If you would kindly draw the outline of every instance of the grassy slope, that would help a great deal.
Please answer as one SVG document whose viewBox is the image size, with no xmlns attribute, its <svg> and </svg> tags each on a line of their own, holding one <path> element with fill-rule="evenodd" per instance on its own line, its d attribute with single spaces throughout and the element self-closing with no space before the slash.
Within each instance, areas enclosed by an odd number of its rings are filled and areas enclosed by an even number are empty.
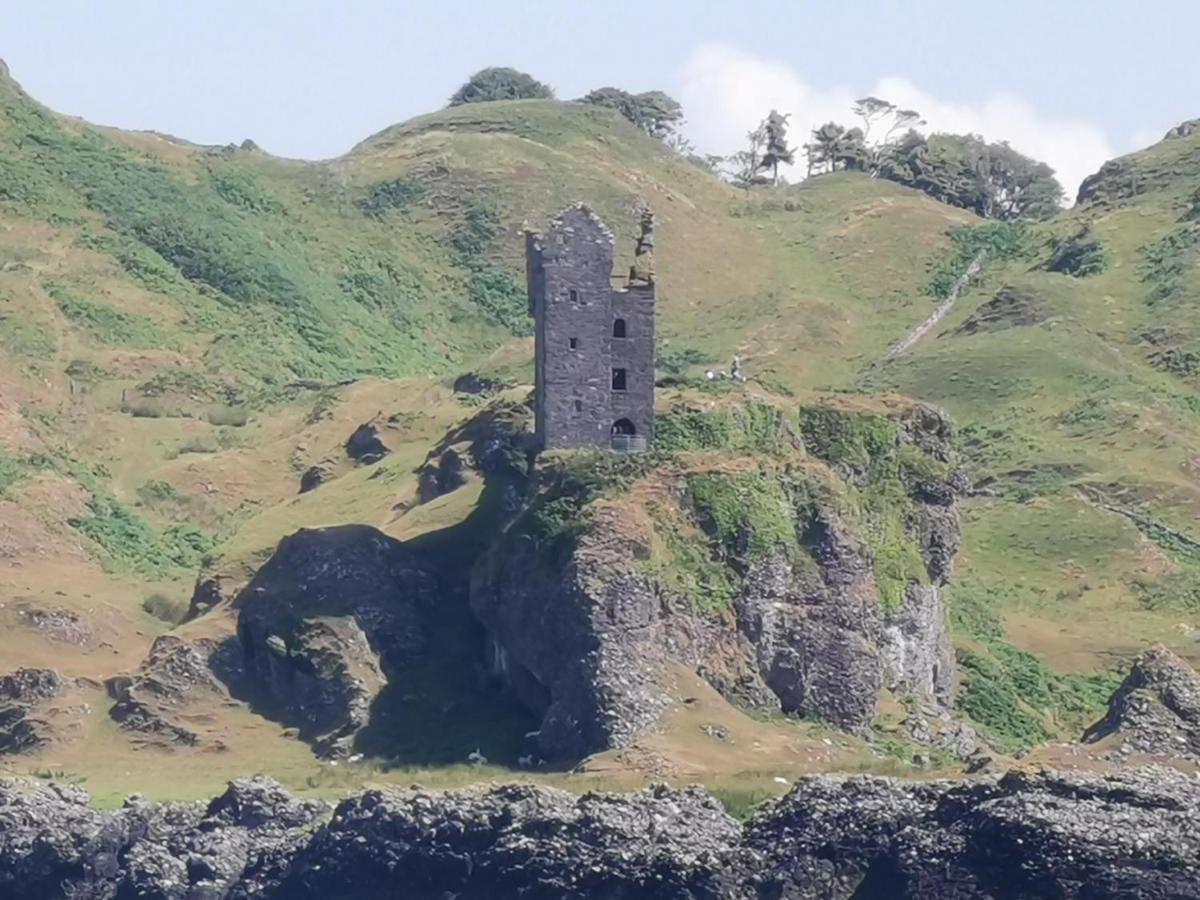
<svg viewBox="0 0 1200 900">
<path fill-rule="evenodd" d="M 469 412 L 443 385 L 470 367 L 526 381 L 530 344 L 521 334 L 521 226 L 538 226 L 570 201 L 589 201 L 618 233 L 618 268 L 629 263 L 640 202 L 659 216 L 660 328 L 668 351 L 690 349 L 721 363 L 738 351 L 756 372 L 795 388 L 892 389 L 945 405 L 963 428 L 963 451 L 995 495 L 969 501 L 956 596 L 965 609 L 988 608 L 1005 644 L 1028 648 L 1062 671 L 1100 671 L 1154 638 L 1196 655 L 1185 625 L 1195 610 L 1145 608 L 1135 582 L 1190 579 L 1192 560 L 1160 532 L 1096 507 L 1093 496 L 1187 531 L 1196 511 L 1197 382 L 1152 366 L 1147 331 L 1185 351 L 1200 338 L 1187 287 L 1150 306 L 1141 248 L 1175 230 L 1197 180 L 1189 162 L 1200 150 L 1195 138 L 1158 145 L 1133 161 L 1156 174 L 1149 192 L 1122 208 L 1074 209 L 1044 230 L 1061 234 L 1090 217 L 1114 262 L 1105 274 L 1082 281 L 1038 271 L 1036 257 L 990 270 L 938 328 L 897 361 L 879 363 L 887 347 L 929 313 L 928 269 L 949 251 L 945 229 L 974 219 L 898 186 L 852 175 L 829 176 L 778 191 L 741 193 L 670 153 L 604 109 L 541 101 L 465 106 L 425 116 L 381 132 L 336 161 L 302 164 L 243 149 L 197 147 L 155 135 L 99 129 L 48 113 L 6 81 L 0 84 L 0 429 L 0 519 L 15 536 L 9 558 L 0 542 L 0 593 L 22 603 L 75 610 L 112 639 L 113 664 L 35 636 L 0 643 L 3 669 L 56 657 L 65 669 L 92 676 L 132 666 L 162 624 L 139 609 L 151 590 L 186 597 L 198 562 L 166 563 L 158 548 L 173 523 L 195 523 L 216 541 L 208 566 L 238 572 L 254 566 L 282 535 L 303 525 L 365 520 L 405 537 L 454 522 L 470 504 L 450 501 L 404 515 L 395 507 L 413 492 L 413 469 L 444 430 Z M 70 526 L 106 497 L 149 524 L 131 563 Z M 350 467 L 339 448 L 355 425 L 378 412 L 404 416 L 395 453 L 374 470 Z M 957 328 L 1007 283 L 1033 296 L 1041 321 L 955 335 Z M 295 496 L 300 471 L 325 458 L 335 459 L 339 478 L 310 495 Z M 286 389 L 294 378 L 363 377 L 353 386 L 316 392 Z M 980 647 L 979 626 L 961 617 L 964 647 Z M 247 426 L 223 425 L 229 405 L 251 411 Z M 175 487 L 167 501 L 143 489 L 153 480 Z"/>
</svg>

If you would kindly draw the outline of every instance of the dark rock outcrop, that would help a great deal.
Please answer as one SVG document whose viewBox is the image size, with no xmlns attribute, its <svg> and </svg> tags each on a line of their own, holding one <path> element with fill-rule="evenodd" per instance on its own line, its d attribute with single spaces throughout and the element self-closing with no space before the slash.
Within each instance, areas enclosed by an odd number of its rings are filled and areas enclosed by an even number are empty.
<svg viewBox="0 0 1200 900">
<path fill-rule="evenodd" d="M 909 783 L 877 778 L 811 778 L 800 781 L 787 797 L 746 823 L 739 863 L 732 866 L 724 895 L 741 898 L 777 897 L 792 900 L 926 900 L 930 898 L 1156 898 L 1178 900 L 1200 896 L 1200 780 L 1171 769 L 1145 769 L 1106 776 L 1016 772 L 977 782 Z"/>
<path fill-rule="evenodd" d="M 179 744 L 191 746 L 201 742 L 201 735 L 184 720 L 185 708 L 197 699 L 224 700 L 224 691 L 209 669 L 208 652 L 212 649 L 205 645 L 194 645 L 170 634 L 157 637 L 139 671 L 131 675 L 117 675 L 106 680 L 106 689 L 115 702 L 108 714 L 124 729 Z"/>
<path fill-rule="evenodd" d="M 340 803 L 331 822 L 298 854 L 283 885 L 295 897 L 392 898 L 393 884 L 403 884 L 414 898 L 453 896 L 461 900 L 520 897 L 532 900 L 597 897 L 625 900 L 710 896 L 707 886 L 738 839 L 738 825 L 714 799 L 698 788 L 678 790 L 660 786 L 626 795 L 589 794 L 579 797 L 543 787 L 517 785 L 440 794 L 419 790 L 371 792 Z"/>
<path fill-rule="evenodd" d="M 447 449 L 441 455 L 435 464 L 431 462 L 423 467 L 419 475 L 418 488 L 418 499 L 420 503 L 426 503 L 453 491 L 466 483 L 463 458 L 453 449 Z"/>
<path fill-rule="evenodd" d="M 64 682 L 55 670 L 24 668 L 7 675 L 0 675 L 0 754 L 22 753 L 35 750 L 47 744 L 51 739 L 51 730 L 47 723 L 37 715 L 37 709 L 44 701 L 54 698 L 63 690 Z"/>
<path fill-rule="evenodd" d="M 387 681 L 388 673 L 398 671 L 425 649 L 423 614 L 437 605 L 439 592 L 437 577 L 400 543 L 367 526 L 348 526 L 300 531 L 286 538 L 233 603 L 239 614 L 236 641 L 224 651 L 217 667 L 236 692 L 264 711 L 293 725 L 323 753 L 338 755 L 347 752 L 356 733 L 367 725 L 370 704 Z"/>
<path fill-rule="evenodd" d="M 381 434 L 384 424 L 376 418 L 358 426 L 345 443 L 345 451 L 350 458 L 362 464 L 371 464 L 377 462 L 392 452 L 382 438 Z"/>
<path fill-rule="evenodd" d="M 93 810 L 84 791 L 71 786 L 0 780 L 0 896 L 33 900 L 143 897 L 164 900 L 379 900 L 386 898 L 488 900 L 494 898 L 644 900 L 974 900 L 1192 900 L 1200 896 L 1200 780 L 1172 769 L 1149 768 L 1108 775 L 1015 772 L 971 782 L 905 782 L 879 777 L 808 777 L 740 828 L 703 789 L 657 786 L 627 795 L 591 794 L 578 797 L 547 787 L 523 785 L 434 792 L 419 789 L 370 791 L 343 801 L 327 821 L 324 804 L 295 800 L 268 778 L 237 781 L 211 803 L 153 804 L 132 796 L 118 811 Z"/>
<path fill-rule="evenodd" d="M 472 372 L 468 372 L 457 377 L 453 383 L 453 388 L 454 393 L 473 394 L 494 393 L 513 386 L 498 380 Z"/>
<path fill-rule="evenodd" d="M 1129 674 L 1111 697 L 1106 716 L 1088 729 L 1083 738 L 1085 742 L 1092 743 L 1114 736 L 1126 747 L 1149 754 L 1181 757 L 1200 761 L 1200 675 L 1184 661 L 1161 645 L 1156 645 L 1142 653 L 1135 661 Z"/>
<path fill-rule="evenodd" d="M 299 493 L 303 494 L 312 491 L 329 480 L 333 473 L 333 467 L 330 462 L 324 461 L 311 466 L 302 473 L 299 486 Z"/>
<path fill-rule="evenodd" d="M 206 806 L 201 803 L 158 805 L 131 796 L 120 811 L 100 811 L 89 807 L 87 793 L 77 787 L 13 781 L 0 782 L 0 896 L 37 900 L 56 900 L 63 897 L 97 900 L 119 897 L 141 897 L 162 900 L 221 900 L 259 896 L 286 897 L 275 889 L 288 861 L 327 807 L 323 803 L 295 800 L 270 779 L 256 778 L 232 782 L 226 791 Z"/>
</svg>

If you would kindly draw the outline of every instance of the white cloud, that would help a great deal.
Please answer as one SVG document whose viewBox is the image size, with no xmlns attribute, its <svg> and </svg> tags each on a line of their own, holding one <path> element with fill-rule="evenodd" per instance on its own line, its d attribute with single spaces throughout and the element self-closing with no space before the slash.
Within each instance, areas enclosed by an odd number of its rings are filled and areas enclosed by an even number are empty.
<svg viewBox="0 0 1200 900">
<path fill-rule="evenodd" d="M 856 125 L 850 108 L 856 98 L 867 95 L 880 96 L 902 107 L 918 110 L 929 124 L 922 130 L 980 134 L 990 141 L 1007 140 L 1016 150 L 1053 166 L 1071 202 L 1081 180 L 1117 154 L 1100 128 L 1084 122 L 1048 118 L 1039 114 L 1029 103 L 1013 95 L 997 93 L 975 107 L 941 100 L 901 77 L 884 77 L 871 86 L 814 88 L 789 64 L 759 58 L 730 45 L 711 43 L 696 47 L 682 70 L 680 97 L 689 120 L 689 135 L 702 151 L 726 154 L 742 148 L 744 137 L 772 107 L 791 114 L 790 125 L 795 145 L 804 144 L 811 129 L 831 120 Z M 803 173 L 798 165 L 792 177 Z"/>
</svg>

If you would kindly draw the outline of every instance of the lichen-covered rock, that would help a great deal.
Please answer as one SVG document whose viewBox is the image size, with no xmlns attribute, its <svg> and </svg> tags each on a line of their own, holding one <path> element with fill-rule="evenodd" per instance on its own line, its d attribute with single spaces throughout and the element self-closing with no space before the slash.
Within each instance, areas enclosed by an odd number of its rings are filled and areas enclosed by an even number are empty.
<svg viewBox="0 0 1200 900">
<path fill-rule="evenodd" d="M 1129 674 L 1110 698 L 1106 716 L 1088 729 L 1082 740 L 1092 743 L 1114 736 L 1130 748 L 1151 754 L 1182 757 L 1200 761 L 1200 675 L 1181 659 L 1160 644 L 1142 653 L 1135 661 Z"/>
<path fill-rule="evenodd" d="M 472 607 L 494 640 L 493 667 L 542 718 L 537 742 L 544 753 L 562 757 L 580 757 L 601 748 L 626 746 L 640 732 L 653 727 L 668 703 L 660 678 L 667 655 L 659 598 L 652 580 L 631 564 L 644 551 L 614 523 L 614 528 L 597 528 L 581 539 L 570 560 L 560 567 L 546 564 L 539 546 L 522 540 L 500 555 L 504 558 L 494 569 L 484 567 L 477 574 L 471 591 Z"/>
</svg>

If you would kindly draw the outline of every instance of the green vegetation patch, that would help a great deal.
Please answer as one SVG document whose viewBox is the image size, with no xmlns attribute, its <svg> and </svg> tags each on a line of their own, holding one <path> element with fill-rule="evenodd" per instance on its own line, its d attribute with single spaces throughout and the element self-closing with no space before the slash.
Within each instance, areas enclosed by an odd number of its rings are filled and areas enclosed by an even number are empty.
<svg viewBox="0 0 1200 900">
<path fill-rule="evenodd" d="M 1194 271 L 1196 262 L 1195 249 L 1200 243 L 1200 223 L 1190 223 L 1174 230 L 1162 238 L 1146 245 L 1140 250 L 1141 260 L 1138 270 L 1139 279 L 1147 286 L 1145 301 L 1152 306 L 1159 305 L 1175 299 L 1189 287 L 1194 279 Z"/>
<path fill-rule="evenodd" d="M 57 348 L 55 337 L 50 330 L 32 322 L 23 316 L 11 314 L 0 314 L 0 350 L 15 357 L 22 357 L 32 361 L 43 361 L 53 356 Z"/>
<path fill-rule="evenodd" d="M 1066 237 L 1052 237 L 1050 241 L 1050 256 L 1045 268 L 1049 271 L 1081 278 L 1096 275 L 1105 271 L 1110 263 L 1110 256 L 1092 230 L 1090 224 L 1086 224 L 1079 229 Z"/>
<path fill-rule="evenodd" d="M 899 608 L 903 600 L 905 588 L 911 583 L 928 584 L 928 574 L 921 552 L 913 502 L 898 482 L 880 482 L 858 491 L 859 517 L 871 560 L 872 568 L 883 609 L 890 612 Z"/>
<path fill-rule="evenodd" d="M 425 194 L 425 186 L 420 180 L 413 178 L 400 178 L 373 185 L 359 204 L 364 212 L 373 217 L 380 218 L 389 213 L 406 211 L 421 202 Z"/>
<path fill-rule="evenodd" d="M 1005 598 L 997 591 L 973 581 L 954 587 L 950 593 L 949 615 L 955 632 L 972 638 L 975 646 L 960 648 L 957 655 L 963 683 L 957 699 L 958 708 L 975 722 L 993 743 L 1009 753 L 1028 748 L 1064 733 L 1074 735 L 1101 715 L 1110 696 L 1121 681 L 1117 674 L 1082 675 L 1056 672 L 1035 656 L 1004 640 L 998 610 Z"/>
<path fill-rule="evenodd" d="M 213 187 L 219 197 L 235 207 L 254 213 L 280 214 L 285 211 L 284 205 L 265 187 L 253 172 L 234 164 L 211 164 L 210 169 L 210 176 Z"/>
<path fill-rule="evenodd" d="M 1134 583 L 1134 592 L 1139 602 L 1147 609 L 1158 611 L 1183 612 L 1193 613 L 1200 610 L 1200 571 L 1192 566 L 1182 571 L 1169 573 L 1152 580 L 1142 580 Z"/>
<path fill-rule="evenodd" d="M 847 467 L 860 471 L 870 471 L 878 468 L 883 461 L 890 459 L 897 445 L 899 426 L 894 420 L 875 414 L 844 411 L 830 406 L 804 406 L 799 409 L 799 425 L 806 449 L 812 454 L 832 465 Z"/>
<path fill-rule="evenodd" d="M 88 515 L 68 520 L 70 524 L 101 547 L 110 561 L 120 567 L 125 567 L 147 577 L 161 577 L 176 569 L 196 569 L 214 547 L 213 537 L 190 525 L 173 525 L 160 534 L 140 516 L 124 507 L 114 498 L 102 493 L 93 492 Z"/>
<path fill-rule="evenodd" d="M 528 315 L 526 292 L 510 273 L 496 267 L 489 259 L 489 253 L 502 232 L 499 214 L 489 206 L 473 205 L 467 209 L 463 221 L 450 237 L 451 263 L 467 274 L 467 298 L 482 310 L 488 318 L 518 336 L 527 336 L 533 333 L 532 322 Z"/>
<path fill-rule="evenodd" d="M 938 298 L 945 297 L 980 251 L 987 250 L 986 265 L 1009 260 L 1026 258 L 1033 254 L 1036 243 L 1033 231 L 1026 223 L 1018 221 L 1002 221 L 979 226 L 958 226 L 948 229 L 947 233 L 953 245 L 948 252 L 934 262 L 925 289 L 925 293 Z"/>
<path fill-rule="evenodd" d="M 668 452 L 711 450 L 736 450 L 767 453 L 776 452 L 789 442 L 790 427 L 785 415 L 781 410 L 767 403 L 751 402 L 741 406 L 717 409 L 675 408 L 657 417 L 655 427 L 655 447 L 661 451 Z"/>
<path fill-rule="evenodd" d="M 792 498 L 786 494 L 776 473 L 759 470 L 735 474 L 708 473 L 689 476 L 686 480 L 687 496 L 705 530 L 713 535 L 726 552 L 736 557 L 751 560 L 760 559 L 780 549 L 794 553 L 797 547 L 795 510 Z"/>
<path fill-rule="evenodd" d="M 145 317 L 124 312 L 108 305 L 92 302 L 62 284 L 51 282 L 45 285 L 46 290 L 64 316 L 85 330 L 95 339 L 103 344 L 148 349 L 166 346 L 170 343 L 152 321 Z"/>
<path fill-rule="evenodd" d="M 28 467 L 24 462 L 12 457 L 0 455 L 0 497 L 4 496 L 7 490 L 28 474 Z"/>
</svg>

